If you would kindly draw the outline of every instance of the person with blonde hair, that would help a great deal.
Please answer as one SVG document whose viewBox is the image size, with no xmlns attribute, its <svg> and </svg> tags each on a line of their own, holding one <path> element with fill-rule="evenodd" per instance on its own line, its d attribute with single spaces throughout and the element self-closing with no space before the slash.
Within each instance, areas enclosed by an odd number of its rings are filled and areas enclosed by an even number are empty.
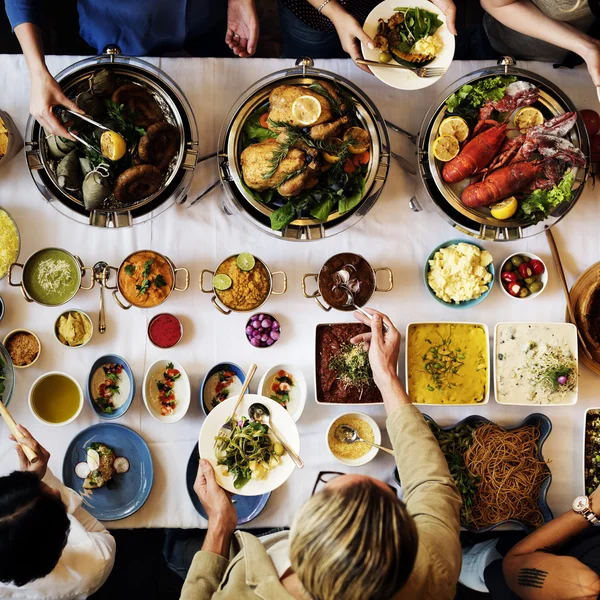
<svg viewBox="0 0 600 600">
<path fill-rule="evenodd" d="M 201 460 L 194 488 L 208 515 L 208 527 L 202 550 L 195 555 L 182 590 L 181 600 L 244 600 L 248 599 L 277 600 L 307 599 L 318 600 L 451 600 L 454 596 L 461 563 L 461 548 L 459 539 L 461 498 L 440 448 L 419 410 L 413 406 L 396 374 L 401 336 L 388 317 L 370 309 L 372 321 L 356 312 L 356 318 L 371 327 L 371 332 L 357 336 L 351 342 L 366 344 L 375 382 L 382 393 L 389 432 L 404 493 L 404 502 L 383 482 L 367 475 L 334 473 L 320 473 L 311 498 L 299 511 L 289 532 L 284 531 L 258 538 L 244 532 L 234 532 L 237 522 L 236 512 L 228 494 L 218 486 L 209 461 Z"/>
</svg>

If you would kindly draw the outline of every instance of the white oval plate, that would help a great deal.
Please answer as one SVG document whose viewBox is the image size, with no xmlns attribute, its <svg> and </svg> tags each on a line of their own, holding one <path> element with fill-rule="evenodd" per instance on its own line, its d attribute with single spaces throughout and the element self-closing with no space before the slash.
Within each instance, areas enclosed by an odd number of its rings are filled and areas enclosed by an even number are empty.
<svg viewBox="0 0 600 600">
<path fill-rule="evenodd" d="M 280 370 L 284 370 L 292 375 L 295 384 L 292 388 L 289 401 L 286 409 L 296 423 L 301 416 L 305 406 L 307 395 L 307 388 L 306 381 L 301 371 L 296 367 L 290 364 L 279 364 L 270 368 L 263 376 L 260 381 L 258 388 L 258 393 L 270 399 L 270 395 L 269 386 L 275 374 Z"/>
<path fill-rule="evenodd" d="M 238 398 L 230 398 L 215 407 L 206 418 L 201 429 L 199 437 L 199 454 L 214 466 L 217 483 L 226 490 L 235 494 L 246 496 L 252 496 L 261 495 L 274 490 L 281 486 L 289 478 L 295 467 L 290 455 L 285 452 L 279 465 L 270 471 L 266 479 L 262 480 L 252 479 L 241 489 L 236 489 L 233 484 L 233 478 L 224 474 L 225 467 L 217 465 L 214 444 L 215 438 L 221 427 L 229 418 Z M 267 406 L 271 414 L 271 421 L 278 432 L 296 453 L 300 454 L 300 440 L 297 427 L 290 414 L 276 402 L 265 397 L 253 394 L 246 394 L 236 413 L 237 417 L 248 416 L 248 409 L 254 402 L 259 402 Z"/>
<path fill-rule="evenodd" d="M 161 359 L 153 363 L 146 372 L 144 379 L 142 390 L 143 401 L 148 411 L 152 417 L 161 422 L 170 424 L 175 423 L 183 418 L 189 409 L 191 396 L 191 391 L 189 379 L 186 372 L 180 364 L 172 360 Z M 175 388 L 177 404 L 175 411 L 171 414 L 163 417 L 160 413 L 160 408 L 154 406 L 151 402 L 150 398 L 151 392 L 150 387 L 153 382 L 151 377 L 156 371 L 165 370 L 168 363 L 173 363 L 175 369 L 181 371 L 181 378 L 175 382 Z"/>
<path fill-rule="evenodd" d="M 431 12 L 438 14 L 441 19 L 445 23 L 445 17 L 440 9 L 427 0 L 410 0 L 404 3 L 397 0 L 384 0 L 372 10 L 365 21 L 363 29 L 373 40 L 376 36 L 379 18 L 387 20 L 394 14 L 394 7 L 403 6 L 423 8 Z M 419 78 L 416 74 L 404 69 L 400 69 L 369 67 L 374 75 L 383 82 L 395 88 L 405 90 L 415 90 L 427 87 L 438 81 L 440 77 Z M 455 49 L 455 36 L 450 32 L 444 23 L 436 33 L 443 42 L 443 48 L 433 61 L 425 66 L 448 69 L 453 60 Z M 379 60 L 380 51 L 376 49 L 371 50 L 365 44 L 361 43 L 362 52 L 365 59 L 375 61 Z"/>
</svg>

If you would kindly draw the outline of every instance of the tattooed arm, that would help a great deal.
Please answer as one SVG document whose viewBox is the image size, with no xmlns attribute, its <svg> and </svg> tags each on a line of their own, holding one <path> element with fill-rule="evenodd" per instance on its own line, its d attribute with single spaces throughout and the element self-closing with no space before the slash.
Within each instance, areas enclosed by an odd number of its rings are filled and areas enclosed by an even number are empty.
<svg viewBox="0 0 600 600">
<path fill-rule="evenodd" d="M 573 537 L 591 527 L 586 519 L 572 511 L 568 511 L 531 534 L 510 550 L 503 562 L 503 571 L 507 582 L 512 591 L 523 600 L 596 600 L 600 593 L 600 577 L 591 569 L 575 558 L 567 556 L 560 556 L 547 553 L 548 547 L 557 548 Z M 596 513 L 600 513 L 600 487 L 590 496 L 591 504 Z"/>
</svg>

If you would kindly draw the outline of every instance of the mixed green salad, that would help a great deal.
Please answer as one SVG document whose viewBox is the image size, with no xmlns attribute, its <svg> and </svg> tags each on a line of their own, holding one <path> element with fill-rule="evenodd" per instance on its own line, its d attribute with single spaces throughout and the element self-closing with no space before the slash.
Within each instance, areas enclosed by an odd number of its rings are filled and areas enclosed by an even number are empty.
<svg viewBox="0 0 600 600">
<path fill-rule="evenodd" d="M 571 172 L 567 172 L 557 186 L 555 186 L 548 190 L 544 189 L 539 189 L 535 190 L 520 203 L 518 217 L 522 218 L 534 224 L 544 220 L 561 204 L 570 202 L 573 197 L 573 190 L 574 176 Z"/>
</svg>

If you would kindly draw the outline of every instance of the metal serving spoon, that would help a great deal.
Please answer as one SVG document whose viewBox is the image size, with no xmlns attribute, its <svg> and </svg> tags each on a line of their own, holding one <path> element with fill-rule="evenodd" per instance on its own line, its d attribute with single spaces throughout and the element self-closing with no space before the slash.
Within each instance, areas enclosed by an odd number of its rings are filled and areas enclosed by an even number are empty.
<svg viewBox="0 0 600 600">
<path fill-rule="evenodd" d="M 363 442 L 386 452 L 393 456 L 395 454 L 392 450 L 377 444 L 369 442 L 361 438 L 356 430 L 348 425 L 340 424 L 335 428 L 335 436 L 338 441 L 349 444 L 357 442 Z"/>
<path fill-rule="evenodd" d="M 284 440 L 277 432 L 274 428 L 270 420 L 270 412 L 264 404 L 260 403 L 254 403 L 249 407 L 248 414 L 251 419 L 259 423 L 267 425 L 274 436 L 281 444 L 289 454 L 296 466 L 300 469 L 304 467 L 304 462 Z"/>
<path fill-rule="evenodd" d="M 98 261 L 93 268 L 95 282 L 99 283 L 100 289 L 100 305 L 98 327 L 99 334 L 104 334 L 106 330 L 105 309 L 104 298 L 103 274 L 107 264 L 105 261 Z M 106 270 L 106 281 L 108 281 L 110 270 Z"/>
<path fill-rule="evenodd" d="M 356 310 L 367 317 L 372 321 L 372 316 L 368 313 L 362 308 L 356 304 L 353 292 L 348 288 L 346 284 L 339 284 L 339 287 L 347 293 L 347 297 L 346 306 L 352 305 Z M 389 327 L 382 321 L 382 325 L 384 333 L 389 333 Z"/>
</svg>

